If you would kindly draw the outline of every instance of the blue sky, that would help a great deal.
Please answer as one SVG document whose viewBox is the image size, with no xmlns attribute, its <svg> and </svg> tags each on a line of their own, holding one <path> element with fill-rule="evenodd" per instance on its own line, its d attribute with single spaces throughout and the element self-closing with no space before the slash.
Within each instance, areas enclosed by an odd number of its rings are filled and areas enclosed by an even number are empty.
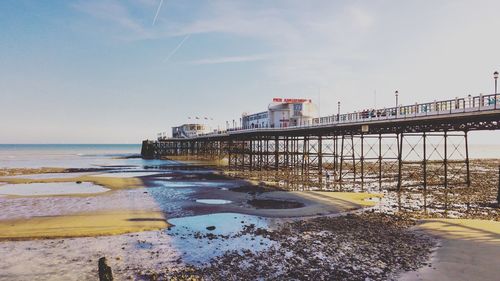
<svg viewBox="0 0 500 281">
<path fill-rule="evenodd" d="M 238 119 L 242 112 L 252 112 L 264 110 L 273 97 L 304 97 L 318 101 L 321 94 L 321 115 L 335 113 L 337 101 L 341 100 L 343 112 L 367 108 L 393 105 L 395 88 L 400 91 L 400 102 L 404 104 L 493 92 L 492 72 L 500 68 L 499 1 L 270 1 L 196 1 L 164 0 L 159 8 L 161 0 L 116 0 L 46 1 L 2 0 L 0 8 L 0 143 L 134 143 L 187 121 L 189 116 L 212 117 L 214 123 L 223 125 L 226 120 Z M 474 141 L 496 143 L 492 137 L 499 134 L 478 134 Z"/>
</svg>

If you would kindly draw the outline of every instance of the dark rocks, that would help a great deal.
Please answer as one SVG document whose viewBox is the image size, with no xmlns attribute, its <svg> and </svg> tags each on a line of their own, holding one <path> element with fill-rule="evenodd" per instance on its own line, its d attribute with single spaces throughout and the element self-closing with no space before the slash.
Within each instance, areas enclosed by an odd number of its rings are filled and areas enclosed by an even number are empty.
<svg viewBox="0 0 500 281">
<path fill-rule="evenodd" d="M 394 280 L 399 271 L 412 270 L 426 265 L 431 249 L 434 245 L 433 239 L 408 231 L 408 227 L 415 225 L 414 221 L 406 217 L 373 213 L 358 215 L 349 215 L 338 217 L 322 217 L 285 223 L 272 231 L 257 227 L 252 224 L 245 226 L 239 235 L 250 235 L 251 240 L 260 237 L 276 242 L 263 251 L 229 251 L 219 257 L 214 258 L 208 264 L 196 267 L 183 265 L 173 270 L 165 270 L 159 278 L 163 280 L 179 280 L 188 276 L 203 280 Z"/>
<path fill-rule="evenodd" d="M 208 229 L 206 230 L 212 231 L 216 229 L 216 227 L 214 226 L 209 226 L 205 228 Z"/>
</svg>

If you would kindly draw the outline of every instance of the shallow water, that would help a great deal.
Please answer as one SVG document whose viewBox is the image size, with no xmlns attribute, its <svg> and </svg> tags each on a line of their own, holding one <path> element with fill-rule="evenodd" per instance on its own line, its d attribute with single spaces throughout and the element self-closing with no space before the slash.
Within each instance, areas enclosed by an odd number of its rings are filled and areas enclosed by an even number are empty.
<svg viewBox="0 0 500 281">
<path fill-rule="evenodd" d="M 20 145 L 0 144 L 0 168 L 33 168 L 50 167 L 73 168 L 91 168 L 116 165 L 144 167 L 145 166 L 176 165 L 176 162 L 165 160 L 146 160 L 139 158 L 123 158 L 132 155 L 140 154 L 141 144 L 123 145 L 119 144 L 107 145 L 96 144 L 82 145 L 46 145 L 42 144 L 30 145 Z"/>
<path fill-rule="evenodd" d="M 71 183 L 65 182 L 61 183 L 40 183 L 18 184 L 8 184 L 0 186 L 0 195 L 10 195 L 27 196 L 50 195 L 84 194 L 102 193 L 111 190 L 101 186 L 93 184 L 94 183 L 84 182 L 79 184 L 70 182 Z"/>
<path fill-rule="evenodd" d="M 197 264 L 208 262 L 213 257 L 222 255 L 227 251 L 235 251 L 250 250 L 254 252 L 260 251 L 268 248 L 276 242 L 260 236 L 253 237 L 247 234 L 240 233 L 245 227 L 252 224 L 257 228 L 268 228 L 270 220 L 260 217 L 235 213 L 219 213 L 206 215 L 177 218 L 168 220 L 168 222 L 174 225 L 166 232 L 172 235 L 172 245 L 179 251 L 183 253 L 183 260 L 188 263 Z M 215 227 L 215 230 L 207 230 L 207 227 Z"/>
<path fill-rule="evenodd" d="M 53 173 L 33 174 L 20 175 L 10 176 L 6 176 L 2 178 L 13 178 L 34 179 L 46 179 L 67 178 L 73 178 L 88 175 L 92 173 L 81 172 L 83 173 Z"/>
<path fill-rule="evenodd" d="M 229 200 L 219 199 L 197 199 L 196 202 L 206 204 L 216 204 L 214 205 L 223 204 L 228 204 L 233 202 Z"/>
<path fill-rule="evenodd" d="M 110 177 L 125 178 L 138 177 L 149 176 L 158 174 L 158 172 L 109 172 L 107 173 L 96 174 L 92 176 L 99 177 Z"/>
</svg>

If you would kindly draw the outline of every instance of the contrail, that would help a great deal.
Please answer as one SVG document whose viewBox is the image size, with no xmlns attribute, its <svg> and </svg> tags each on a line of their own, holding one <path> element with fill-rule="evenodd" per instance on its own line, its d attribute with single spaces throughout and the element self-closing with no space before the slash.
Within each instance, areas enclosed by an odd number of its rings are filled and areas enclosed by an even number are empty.
<svg viewBox="0 0 500 281">
<path fill-rule="evenodd" d="M 159 6 L 158 7 L 156 11 L 156 12 L 152 25 L 154 26 L 158 17 L 159 13 L 163 3 L 163 0 L 160 0 Z"/>
<path fill-rule="evenodd" d="M 182 40 L 176 47 L 176 48 L 173 49 L 165 59 L 164 62 L 166 62 L 181 48 L 185 41 L 189 38 L 191 34 L 189 34 L 185 36 Z"/>
</svg>

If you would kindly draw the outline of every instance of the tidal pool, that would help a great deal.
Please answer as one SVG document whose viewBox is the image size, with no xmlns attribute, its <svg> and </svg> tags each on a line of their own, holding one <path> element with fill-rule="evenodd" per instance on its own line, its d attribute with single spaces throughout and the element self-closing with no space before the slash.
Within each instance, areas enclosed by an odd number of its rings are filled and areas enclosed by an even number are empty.
<svg viewBox="0 0 500 281">
<path fill-rule="evenodd" d="M 18 184 L 8 184 L 0 186 L 0 195 L 10 195 L 27 196 L 50 195 L 59 195 L 82 194 L 87 194 L 100 193 L 105 192 L 111 190 L 89 182 L 85 182 L 78 184 L 74 182 L 62 182 L 60 183 L 40 183 Z"/>
<path fill-rule="evenodd" d="M 13 178 L 34 179 L 46 179 L 67 178 L 74 178 L 91 174 L 91 173 L 86 172 L 83 172 L 79 173 L 49 173 L 33 174 L 29 174 L 10 176 L 6 176 L 2 178 Z"/>
<path fill-rule="evenodd" d="M 214 214 L 169 219 L 168 222 L 174 225 L 166 231 L 172 238 L 172 245 L 181 253 L 183 253 L 183 259 L 186 263 L 197 264 L 208 262 L 210 259 L 223 254 L 227 251 L 236 251 L 249 250 L 253 252 L 264 250 L 277 243 L 261 236 L 254 236 L 244 233 L 245 228 L 251 226 L 257 228 L 268 228 L 269 223 L 269 219 L 248 215 L 244 215 L 236 213 L 220 213 Z"/>
<path fill-rule="evenodd" d="M 248 200 L 247 203 L 254 207 L 258 209 L 291 209 L 304 207 L 304 204 L 299 202 L 293 201 L 282 200 L 266 199 L 255 199 L 251 200 Z"/>
<path fill-rule="evenodd" d="M 155 175 L 159 173 L 160 172 L 108 172 L 110 173 L 105 173 L 92 175 L 92 176 L 99 177 L 114 177 L 125 178 L 138 177 Z"/>
<path fill-rule="evenodd" d="M 212 204 L 216 205 L 221 204 L 228 204 L 233 202 L 229 200 L 219 199 L 197 199 L 196 202 L 206 204 Z"/>
</svg>

